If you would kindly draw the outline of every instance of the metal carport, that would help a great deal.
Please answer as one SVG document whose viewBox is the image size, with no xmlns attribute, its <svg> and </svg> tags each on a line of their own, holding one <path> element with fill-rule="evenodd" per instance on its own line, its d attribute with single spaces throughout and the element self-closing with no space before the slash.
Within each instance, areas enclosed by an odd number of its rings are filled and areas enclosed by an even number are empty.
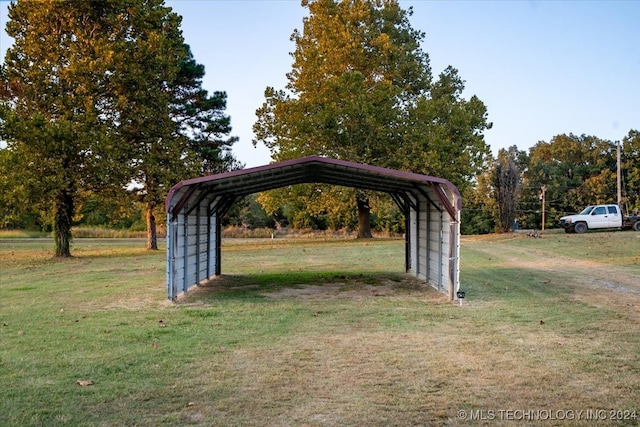
<svg viewBox="0 0 640 427">
<path fill-rule="evenodd" d="M 322 183 L 385 192 L 389 194 L 405 215 L 406 223 L 405 266 L 407 273 L 425 281 L 453 299 L 459 287 L 459 257 L 461 197 L 456 187 L 445 179 L 317 156 L 312 156 L 246 169 L 233 171 L 181 181 L 170 189 L 166 199 L 167 221 L 167 293 L 169 299 L 175 300 L 180 293 L 187 293 L 190 288 L 221 274 L 221 219 L 236 199 L 250 194 L 301 183 Z"/>
</svg>

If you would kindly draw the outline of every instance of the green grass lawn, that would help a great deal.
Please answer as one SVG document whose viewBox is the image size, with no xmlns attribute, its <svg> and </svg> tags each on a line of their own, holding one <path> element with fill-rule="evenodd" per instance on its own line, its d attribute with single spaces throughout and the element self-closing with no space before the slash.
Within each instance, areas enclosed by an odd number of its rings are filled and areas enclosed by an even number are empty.
<svg viewBox="0 0 640 427">
<path fill-rule="evenodd" d="M 571 235 L 550 233 L 539 239 L 518 235 L 463 237 L 460 280 L 467 295 L 462 307 L 403 274 L 404 242 L 397 240 L 227 240 L 223 242 L 223 276 L 173 303 L 166 300 L 164 251 L 146 252 L 143 239 L 75 239 L 72 259 L 53 259 L 50 239 L 2 239 L 0 248 L 0 426 L 325 425 L 483 425 L 493 413 L 492 425 L 514 425 L 517 410 L 529 410 L 531 416 L 582 410 L 581 419 L 544 421 L 544 425 L 640 425 L 640 234 L 633 231 Z"/>
</svg>

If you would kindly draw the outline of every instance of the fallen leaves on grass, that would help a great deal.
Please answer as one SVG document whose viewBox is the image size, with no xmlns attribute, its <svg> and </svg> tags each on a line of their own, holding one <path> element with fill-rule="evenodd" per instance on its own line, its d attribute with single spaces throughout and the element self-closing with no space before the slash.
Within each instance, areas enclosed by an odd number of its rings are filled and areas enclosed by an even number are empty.
<svg viewBox="0 0 640 427">
<path fill-rule="evenodd" d="M 77 380 L 76 383 L 81 386 L 84 387 L 89 386 L 94 384 L 92 380 Z"/>
</svg>

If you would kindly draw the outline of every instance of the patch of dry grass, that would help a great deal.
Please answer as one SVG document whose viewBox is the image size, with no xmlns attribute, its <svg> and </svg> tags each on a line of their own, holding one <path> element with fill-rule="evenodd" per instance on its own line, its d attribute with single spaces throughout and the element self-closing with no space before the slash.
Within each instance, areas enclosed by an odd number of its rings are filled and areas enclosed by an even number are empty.
<svg viewBox="0 0 640 427">
<path fill-rule="evenodd" d="M 637 353 L 626 351 L 628 343 L 637 350 L 637 330 L 620 331 L 613 325 L 592 331 L 586 336 L 575 330 L 576 324 L 565 330 L 554 322 L 542 324 L 533 318 L 523 324 L 507 325 L 488 320 L 477 308 L 461 308 L 442 303 L 424 307 L 421 292 L 378 304 L 381 299 L 358 302 L 368 308 L 353 307 L 359 318 L 355 319 L 338 309 L 315 303 L 309 311 L 312 322 L 303 322 L 291 336 L 275 340 L 269 345 L 243 347 L 229 354 L 222 368 L 206 360 L 200 361 L 198 371 L 216 383 L 227 381 L 225 397 L 215 398 L 205 392 L 195 399 L 194 411 L 206 419 L 239 420 L 250 425 L 459 425 L 468 421 L 457 418 L 458 410 L 559 410 L 601 408 L 636 409 L 640 383 L 635 373 L 638 366 Z M 500 321 L 509 321 L 505 316 L 497 316 Z M 612 344 L 611 337 L 616 337 L 618 344 Z"/>
</svg>

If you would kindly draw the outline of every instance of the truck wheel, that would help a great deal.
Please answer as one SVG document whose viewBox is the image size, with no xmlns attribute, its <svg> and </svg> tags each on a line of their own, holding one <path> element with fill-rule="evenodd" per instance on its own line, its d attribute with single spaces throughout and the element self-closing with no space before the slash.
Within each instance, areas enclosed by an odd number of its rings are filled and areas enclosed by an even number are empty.
<svg viewBox="0 0 640 427">
<path fill-rule="evenodd" d="M 633 230 L 638 231 L 640 231 L 640 220 L 636 221 L 633 225 Z"/>
<path fill-rule="evenodd" d="M 574 224 L 574 228 L 575 232 L 580 234 L 586 232 L 587 230 L 588 229 L 586 224 L 582 222 L 581 222 Z"/>
</svg>

